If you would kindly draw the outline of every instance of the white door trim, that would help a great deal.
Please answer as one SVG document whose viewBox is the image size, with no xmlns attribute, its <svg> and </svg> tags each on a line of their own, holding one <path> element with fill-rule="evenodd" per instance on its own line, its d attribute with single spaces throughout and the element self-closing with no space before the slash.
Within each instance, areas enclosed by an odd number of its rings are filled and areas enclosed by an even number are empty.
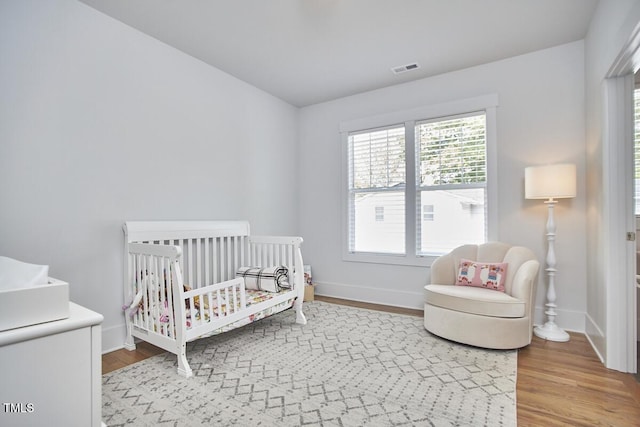
<svg viewBox="0 0 640 427">
<path fill-rule="evenodd" d="M 636 25 L 627 43 L 613 62 L 605 80 L 604 89 L 603 170 L 603 188 L 604 270 L 608 279 L 605 284 L 606 300 L 606 329 L 605 333 L 606 347 L 605 365 L 609 368 L 625 372 L 637 372 L 637 317 L 635 276 L 636 242 L 626 240 L 626 232 L 635 232 L 636 228 L 633 201 L 633 190 L 634 168 L 633 162 L 634 120 L 633 92 L 634 86 L 634 74 L 640 67 L 640 25 Z"/>
<path fill-rule="evenodd" d="M 635 232 L 635 221 L 633 205 L 633 131 L 634 127 L 633 102 L 634 76 L 628 73 L 620 77 L 607 78 L 604 85 L 605 115 L 603 138 L 603 195 L 604 261 L 606 282 L 605 287 L 607 305 L 606 310 L 606 350 L 605 363 L 608 368 L 626 372 L 636 372 L 636 298 L 635 275 L 635 242 L 626 240 L 627 232 Z"/>
</svg>

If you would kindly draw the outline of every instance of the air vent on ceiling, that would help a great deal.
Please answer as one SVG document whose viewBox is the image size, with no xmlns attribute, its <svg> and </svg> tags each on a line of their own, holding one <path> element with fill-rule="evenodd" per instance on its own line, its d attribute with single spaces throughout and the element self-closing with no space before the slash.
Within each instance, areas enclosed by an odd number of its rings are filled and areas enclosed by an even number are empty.
<svg viewBox="0 0 640 427">
<path fill-rule="evenodd" d="M 416 63 L 411 63 L 405 65 L 393 67 L 390 69 L 392 70 L 394 74 L 399 74 L 419 68 L 419 65 Z"/>
</svg>

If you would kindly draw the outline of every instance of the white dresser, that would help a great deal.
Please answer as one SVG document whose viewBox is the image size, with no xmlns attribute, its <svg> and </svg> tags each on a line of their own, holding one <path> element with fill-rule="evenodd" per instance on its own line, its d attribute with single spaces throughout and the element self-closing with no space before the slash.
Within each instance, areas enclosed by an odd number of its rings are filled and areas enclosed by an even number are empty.
<svg viewBox="0 0 640 427">
<path fill-rule="evenodd" d="M 0 426 L 101 426 L 101 325 L 103 316 L 76 304 L 69 303 L 69 318 L 0 332 Z"/>
</svg>

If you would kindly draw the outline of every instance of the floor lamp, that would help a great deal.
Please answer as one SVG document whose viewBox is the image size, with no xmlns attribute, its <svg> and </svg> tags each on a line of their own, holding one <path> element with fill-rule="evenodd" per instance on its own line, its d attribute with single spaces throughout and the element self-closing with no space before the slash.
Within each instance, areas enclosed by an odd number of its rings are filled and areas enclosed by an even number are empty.
<svg viewBox="0 0 640 427">
<path fill-rule="evenodd" d="M 556 261 L 554 244 L 556 235 L 556 227 L 554 219 L 554 208 L 559 198 L 572 198 L 576 196 L 576 166 L 572 164 L 558 164 L 554 165 L 529 167 L 525 168 L 525 199 L 546 199 L 544 203 L 548 205 L 548 218 L 546 226 L 548 247 L 546 260 L 548 280 L 547 300 L 545 313 L 548 321 L 542 326 L 534 327 L 534 335 L 547 340 L 563 342 L 569 341 L 570 337 L 568 333 L 556 325 L 555 320 L 557 315 L 556 310 L 555 276 L 556 272 Z"/>
</svg>

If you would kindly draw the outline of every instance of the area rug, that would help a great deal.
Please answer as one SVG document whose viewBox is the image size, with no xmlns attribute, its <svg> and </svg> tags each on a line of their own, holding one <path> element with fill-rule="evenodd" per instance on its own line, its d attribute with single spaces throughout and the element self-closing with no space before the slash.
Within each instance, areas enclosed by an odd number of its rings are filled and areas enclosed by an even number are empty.
<svg viewBox="0 0 640 427">
<path fill-rule="evenodd" d="M 295 324 L 295 312 L 289 310 L 227 333 L 189 343 L 187 353 L 194 376 L 186 380 L 177 374 L 176 356 L 168 353 L 158 355 L 103 376 L 103 421 L 109 426 L 129 425 L 140 426 L 174 425 L 251 426 L 516 426 L 515 395 L 517 352 L 485 350 L 453 343 L 431 335 L 424 329 L 422 318 L 350 307 L 316 301 L 303 306 L 308 322 L 305 326 Z"/>
</svg>

